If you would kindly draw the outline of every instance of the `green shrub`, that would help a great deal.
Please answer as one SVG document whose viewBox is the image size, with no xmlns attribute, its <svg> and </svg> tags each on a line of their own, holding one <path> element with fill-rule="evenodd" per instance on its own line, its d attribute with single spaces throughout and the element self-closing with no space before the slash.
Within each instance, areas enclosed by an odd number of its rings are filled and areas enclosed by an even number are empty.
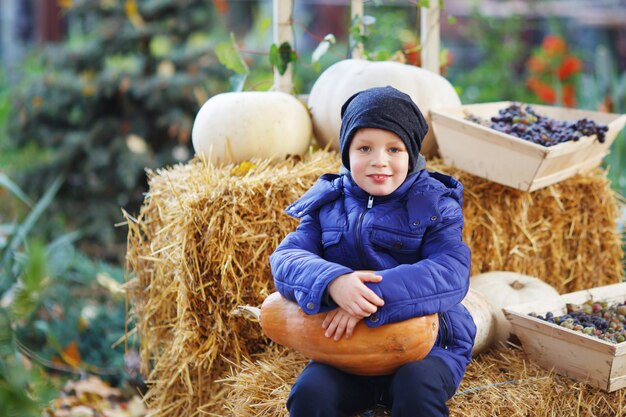
<svg viewBox="0 0 626 417">
<path fill-rule="evenodd" d="M 32 202 L 14 182 L 0 173 L 0 189 L 22 206 L 20 214 L 0 226 L 0 416 L 31 416 L 55 394 L 52 375 L 60 371 L 65 377 L 77 374 L 94 373 L 118 386 L 124 385 L 136 369 L 128 369 L 125 362 L 127 345 L 119 342 L 125 339 L 126 323 L 125 291 L 121 288 L 125 278 L 123 269 L 100 261 L 94 261 L 75 249 L 74 244 L 78 236 L 76 232 L 65 234 L 51 240 L 43 235 L 41 226 L 45 221 L 45 215 L 62 183 L 59 177 L 38 201 Z M 135 338 L 131 337 L 129 351 L 132 355 Z M 133 382 L 139 382 L 137 375 L 132 375 Z"/>
<path fill-rule="evenodd" d="M 13 111 L 9 118 L 10 145 L 14 148 L 33 146 L 46 152 L 46 157 L 20 171 L 15 181 L 30 194 L 41 194 L 49 185 L 49 179 L 63 173 L 67 180 L 59 192 L 53 210 L 64 214 L 67 225 L 76 228 L 86 227 L 86 236 L 113 249 L 113 243 L 123 243 L 125 231 L 113 228 L 122 218 L 120 206 L 133 213 L 138 207 L 146 190 L 144 169 L 160 167 L 189 159 L 192 153 L 190 131 L 198 109 L 209 96 L 227 90 L 227 72 L 216 60 L 211 48 L 220 36 L 209 37 L 210 31 L 220 33 L 219 19 L 215 18 L 211 1 L 205 0 L 146 0 L 138 2 L 79 0 L 67 11 L 72 21 L 94 26 L 83 34 L 73 30 L 69 42 L 44 52 L 45 72 L 33 80 L 14 97 Z M 138 4 L 138 10 L 129 9 L 127 4 Z"/>
</svg>

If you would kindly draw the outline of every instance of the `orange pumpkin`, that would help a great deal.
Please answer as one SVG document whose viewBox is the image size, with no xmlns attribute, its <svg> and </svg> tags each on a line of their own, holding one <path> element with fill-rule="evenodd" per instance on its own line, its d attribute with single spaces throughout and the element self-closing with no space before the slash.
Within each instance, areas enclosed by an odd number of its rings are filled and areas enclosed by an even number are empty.
<svg viewBox="0 0 626 417">
<path fill-rule="evenodd" d="M 276 292 L 267 297 L 262 305 L 260 315 L 260 324 L 266 336 L 277 343 L 293 349 L 313 360 L 331 365 L 346 372 L 359 375 L 381 375 L 390 374 L 404 364 L 422 359 L 430 352 L 436 339 L 438 331 L 438 314 L 414 318 L 402 322 L 392 323 L 370 329 L 362 320 L 358 323 L 349 339 L 343 338 L 338 341 L 325 337 L 322 323 L 326 315 L 325 313 L 310 315 L 304 313 L 297 304 L 286 299 Z"/>
</svg>

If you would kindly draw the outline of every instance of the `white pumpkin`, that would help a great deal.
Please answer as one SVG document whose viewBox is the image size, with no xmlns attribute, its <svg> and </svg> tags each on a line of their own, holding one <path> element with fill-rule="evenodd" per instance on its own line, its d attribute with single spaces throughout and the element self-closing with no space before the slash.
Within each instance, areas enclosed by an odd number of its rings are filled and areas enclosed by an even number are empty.
<svg viewBox="0 0 626 417">
<path fill-rule="evenodd" d="M 486 296 L 487 300 L 495 307 L 496 326 L 497 328 L 496 333 L 495 342 L 508 340 L 512 333 L 512 326 L 506 318 L 502 310 L 504 308 L 535 301 L 544 301 L 547 303 L 558 300 L 560 296 L 557 290 L 550 285 L 538 278 L 508 271 L 492 271 L 473 276 L 470 280 L 470 287 L 479 291 Z"/>
<path fill-rule="evenodd" d="M 310 116 L 305 105 L 292 95 L 281 92 L 232 92 L 215 95 L 205 102 L 196 116 L 192 131 L 192 143 L 197 154 L 203 154 L 215 164 L 246 161 L 252 158 L 281 160 L 290 155 L 303 155 L 308 148 L 312 135 L 312 124 Z"/>
<path fill-rule="evenodd" d="M 467 309 L 471 315 L 477 328 L 472 354 L 474 356 L 487 350 L 494 343 L 496 332 L 496 323 L 495 312 L 492 306 L 483 294 L 478 290 L 470 288 L 462 303 Z"/>
<path fill-rule="evenodd" d="M 308 98 L 308 105 L 312 115 L 315 138 L 323 147 L 330 143 L 330 149 L 339 150 L 338 141 L 341 122 L 340 112 L 341 107 L 348 98 L 357 92 L 372 87 L 380 87 L 389 85 L 409 95 L 417 105 L 428 122 L 430 129 L 423 143 L 421 153 L 428 157 L 434 155 L 437 150 L 430 115 L 430 109 L 459 106 L 461 101 L 453 86 L 444 77 L 419 67 L 390 61 L 372 61 L 347 59 L 333 64 L 322 73 L 313 85 Z"/>
</svg>

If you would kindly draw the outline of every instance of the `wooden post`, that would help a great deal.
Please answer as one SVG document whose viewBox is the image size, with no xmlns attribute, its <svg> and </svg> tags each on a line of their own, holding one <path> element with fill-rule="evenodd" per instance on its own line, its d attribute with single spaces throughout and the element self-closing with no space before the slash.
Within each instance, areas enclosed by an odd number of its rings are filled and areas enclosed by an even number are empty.
<svg viewBox="0 0 626 417">
<path fill-rule="evenodd" d="M 439 55 L 440 47 L 440 12 L 437 0 L 431 0 L 428 7 L 422 7 L 420 11 L 420 39 L 422 48 L 421 51 L 421 57 L 422 67 L 439 75 L 440 69 Z"/>
<path fill-rule="evenodd" d="M 294 48 L 294 38 L 292 28 L 292 11 L 293 7 L 292 0 L 273 0 L 273 32 L 274 42 L 279 48 L 282 43 L 287 42 Z M 274 81 L 273 90 L 292 94 L 294 85 L 293 80 L 293 64 L 290 62 L 285 73 L 282 76 L 275 67 L 274 72 Z"/>
<path fill-rule="evenodd" d="M 351 17 L 350 26 L 358 16 L 359 22 L 359 33 L 364 34 L 365 27 L 364 26 L 364 11 L 363 0 L 351 0 L 350 4 L 351 6 Z M 362 42 L 358 42 L 352 50 L 351 53 L 351 57 L 354 59 L 363 59 L 364 55 L 364 48 Z"/>
</svg>

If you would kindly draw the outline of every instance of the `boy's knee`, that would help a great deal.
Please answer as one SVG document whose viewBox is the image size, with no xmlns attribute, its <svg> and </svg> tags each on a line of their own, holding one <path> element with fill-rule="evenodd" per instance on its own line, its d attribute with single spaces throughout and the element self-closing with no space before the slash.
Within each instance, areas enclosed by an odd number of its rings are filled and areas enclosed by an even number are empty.
<svg viewBox="0 0 626 417">
<path fill-rule="evenodd" d="M 422 361 L 409 364 L 400 368 L 394 377 L 393 398 L 393 405 L 394 415 L 403 416 L 448 416 L 446 401 L 454 394 L 455 388 L 451 372 L 442 360 L 438 358 L 434 360 Z"/>
<path fill-rule="evenodd" d="M 442 359 L 435 357 L 428 357 L 424 360 L 410 363 L 400 368 L 396 373 L 393 384 L 400 388 L 404 388 L 409 391 L 417 391 L 419 387 L 424 391 L 442 391 L 448 398 L 453 395 L 456 389 L 451 371 Z"/>
<path fill-rule="evenodd" d="M 287 401 L 287 408 L 290 412 L 290 416 L 317 416 L 321 417 L 335 415 L 329 410 L 335 410 L 342 401 L 340 391 L 333 383 L 332 378 L 324 367 L 313 363 L 313 366 L 309 365 L 309 369 L 305 369 L 292 388 Z"/>
</svg>

